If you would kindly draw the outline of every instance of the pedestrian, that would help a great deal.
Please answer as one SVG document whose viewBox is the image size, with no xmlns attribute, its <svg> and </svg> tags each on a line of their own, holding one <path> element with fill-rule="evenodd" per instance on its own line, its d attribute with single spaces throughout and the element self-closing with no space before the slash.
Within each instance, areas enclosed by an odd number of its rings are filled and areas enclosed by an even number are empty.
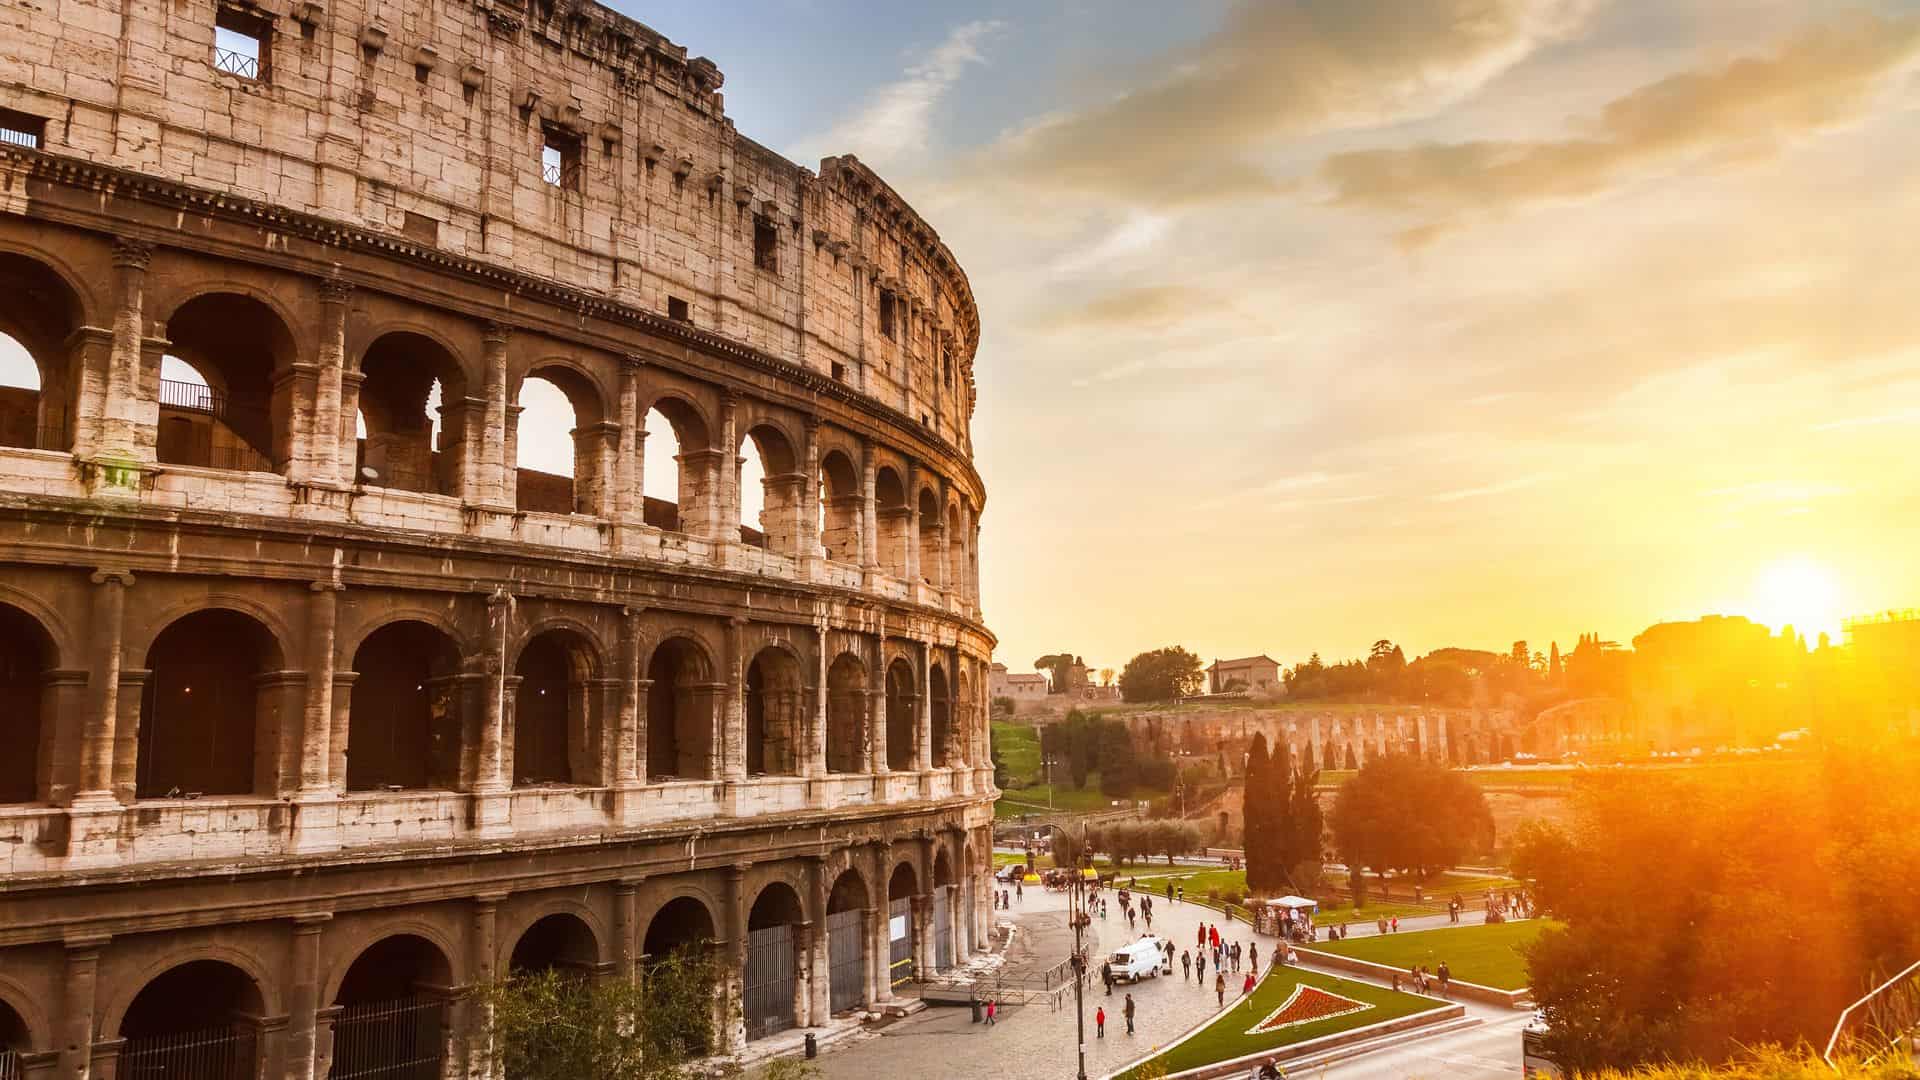
<svg viewBox="0 0 1920 1080">
<path fill-rule="evenodd" d="M 1104 1038 L 1104 1033 L 1105 1013 L 1103 1007 L 1097 1007 L 1095 1016 L 1096 1024 L 1097 1038 Z"/>
<path fill-rule="evenodd" d="M 1207 946 L 1206 924 L 1202 923 L 1197 932 L 1197 948 L 1203 949 Z"/>
<path fill-rule="evenodd" d="M 1451 976 L 1451 970 L 1443 959 L 1438 965 L 1437 974 L 1440 992 L 1444 998 L 1448 995 Z"/>
<path fill-rule="evenodd" d="M 1125 996 L 1123 1011 L 1127 1026 L 1127 1034 L 1130 1036 L 1134 1034 L 1134 1025 L 1136 1008 L 1135 1003 L 1130 993 Z"/>
<path fill-rule="evenodd" d="M 1151 933 L 1152 927 L 1152 915 L 1150 909 L 1144 909 L 1144 919 L 1147 931 Z"/>
<path fill-rule="evenodd" d="M 1015 885 L 1015 897 L 1023 902 L 1023 883 L 1017 879 Z"/>
<path fill-rule="evenodd" d="M 1104 962 L 1102 966 L 1101 973 L 1107 996 L 1111 996 L 1114 983 L 1114 977 L 1110 962 Z"/>
<path fill-rule="evenodd" d="M 1257 941 L 1249 945 L 1249 968 L 1251 972 L 1257 975 L 1258 969 L 1258 948 Z"/>
<path fill-rule="evenodd" d="M 1175 902 L 1184 902 L 1184 883 L 1180 883 L 1176 888 Z"/>
<path fill-rule="evenodd" d="M 1174 900 L 1174 884 L 1170 879 L 1166 884 L 1165 894 L 1168 901 Z"/>
<path fill-rule="evenodd" d="M 1391 983 L 1393 991 L 1397 993 L 1401 991 L 1401 979 L 1397 969 L 1392 972 Z"/>
<path fill-rule="evenodd" d="M 1224 1007 L 1224 995 L 1226 986 L 1224 975 L 1216 970 L 1216 981 L 1215 986 L 1217 997 L 1217 1002 L 1220 1007 Z"/>
<path fill-rule="evenodd" d="M 1256 981 L 1253 975 L 1249 971 L 1245 976 L 1242 990 L 1243 996 L 1252 992 L 1255 986 Z"/>
<path fill-rule="evenodd" d="M 1397 933 L 1398 929 L 1398 916 L 1396 915 L 1391 917 L 1390 922 L 1392 932 Z"/>
<path fill-rule="evenodd" d="M 1239 972 L 1243 953 L 1243 949 L 1241 944 L 1237 942 L 1232 945 L 1233 955 L 1233 970 Z"/>
<path fill-rule="evenodd" d="M 1204 949 L 1197 953 L 1195 961 L 1196 975 L 1196 981 L 1204 986 L 1204 975 L 1207 964 L 1207 955 Z"/>
<path fill-rule="evenodd" d="M 1189 951 L 1183 950 L 1181 954 L 1181 958 L 1183 981 L 1187 981 L 1191 978 L 1192 970 L 1192 957 Z"/>
<path fill-rule="evenodd" d="M 986 1004 L 986 1022 L 989 1027 L 994 1026 L 996 1022 L 996 1016 L 997 1002 L 993 999 L 989 999 Z"/>
<path fill-rule="evenodd" d="M 1128 922 L 1129 922 L 1129 933 L 1133 932 L 1135 928 L 1135 913 L 1131 907 L 1125 909 Z"/>
</svg>

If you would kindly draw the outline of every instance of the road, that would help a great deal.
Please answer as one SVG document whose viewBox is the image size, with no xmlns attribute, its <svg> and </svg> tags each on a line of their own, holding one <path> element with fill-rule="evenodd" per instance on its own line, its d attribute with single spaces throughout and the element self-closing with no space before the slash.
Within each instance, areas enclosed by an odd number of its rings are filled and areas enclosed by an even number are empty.
<svg viewBox="0 0 1920 1080">
<path fill-rule="evenodd" d="M 1479 1026 L 1378 1051 L 1320 1069 L 1288 1071 L 1293 1080 L 1489 1080 L 1517 1080 L 1521 1073 L 1521 1034 L 1531 1014 L 1525 1011 L 1515 1011 L 1510 1015 L 1495 1015 Z"/>
</svg>

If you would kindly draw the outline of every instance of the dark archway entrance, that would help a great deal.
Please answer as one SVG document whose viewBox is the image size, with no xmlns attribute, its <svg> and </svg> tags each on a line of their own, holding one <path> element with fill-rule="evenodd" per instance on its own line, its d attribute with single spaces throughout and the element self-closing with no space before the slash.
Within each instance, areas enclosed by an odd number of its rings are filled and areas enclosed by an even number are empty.
<svg viewBox="0 0 1920 1080">
<path fill-rule="evenodd" d="M 951 861 L 943 846 L 936 854 L 934 870 L 933 908 L 934 964 L 936 970 L 946 970 L 954 966 L 954 879 Z"/>
<path fill-rule="evenodd" d="M 673 960 L 702 961 L 709 957 L 714 944 L 715 925 L 709 909 L 698 899 L 683 896 L 671 900 L 660 909 L 649 923 L 643 939 L 643 954 L 650 994 L 656 989 Z M 714 973 L 701 972 L 699 982 L 712 985 L 716 1010 L 707 1022 L 688 1022 L 666 1036 L 670 1048 L 688 1056 L 703 1056 L 712 1049 L 715 1033 L 718 1029 L 725 979 Z"/>
<path fill-rule="evenodd" d="M 58 450 L 71 450 L 81 353 L 85 346 L 75 333 L 86 321 L 82 303 L 62 277 L 42 262 L 22 255 L 0 252 L 0 336 L 11 338 L 31 363 L 32 371 L 0 371 L 0 445 Z M 6 344 L 0 341 L 0 359 L 6 355 Z"/>
<path fill-rule="evenodd" d="M 595 782 L 598 778 L 591 746 L 593 656 L 585 642 L 573 631 L 553 630 L 534 637 L 521 652 L 515 671 L 520 680 L 515 696 L 513 760 L 513 781 L 516 786 Z"/>
<path fill-rule="evenodd" d="M 656 779 L 711 779 L 714 742 L 712 696 L 707 680 L 710 669 L 700 648 L 686 638 L 672 638 L 658 645 L 648 665 L 647 759 L 649 776 Z"/>
<path fill-rule="evenodd" d="M 347 971 L 334 1002 L 341 1010 L 334 1022 L 333 1055 L 330 1080 L 440 1080 L 450 1038 L 447 1004 L 451 969 L 440 949 L 424 938 L 404 934 L 385 938 L 366 949 Z"/>
<path fill-rule="evenodd" d="M 945 768 L 952 764 L 952 713 L 947 676 L 942 666 L 934 663 L 930 668 L 929 675 L 931 746 L 931 760 L 934 767 Z"/>
<path fill-rule="evenodd" d="M 180 797 L 196 794 L 246 794 L 256 789 L 255 751 L 260 677 L 281 667 L 279 649 L 271 634 L 257 620 L 235 611 L 221 609 L 196 612 L 171 623 L 155 640 L 147 654 L 148 679 L 142 699 L 136 761 L 136 798 Z"/>
<path fill-rule="evenodd" d="M 597 965 L 599 952 L 596 939 L 590 927 L 576 915 L 557 913 L 540 918 L 522 934 L 511 955 L 509 971 L 514 974 L 528 973 L 552 970 L 581 977 L 591 974 Z"/>
<path fill-rule="evenodd" d="M 157 460 L 162 463 L 247 471 L 285 471 L 290 456 L 291 380 L 279 377 L 298 360 L 294 338 L 274 310 L 252 296 L 216 292 L 190 299 L 172 314 L 165 327 L 172 355 L 200 379 L 161 378 Z"/>
<path fill-rule="evenodd" d="M 33 802 L 43 797 L 39 782 L 43 728 L 43 707 L 44 679 L 54 657 L 53 645 L 38 621 L 18 608 L 0 603 L 0 804 Z"/>
<path fill-rule="evenodd" d="M 791 887 L 778 881 L 763 888 L 749 913 L 746 967 L 743 982 L 743 1006 L 748 1040 L 766 1037 L 797 1025 L 796 1005 L 802 999 L 798 993 L 800 924 L 805 920 L 799 897 Z"/>
<path fill-rule="evenodd" d="M 853 653 L 843 653 L 833 662 L 828 673 L 828 711 L 826 741 L 826 768 L 831 773 L 859 773 L 868 770 L 868 745 L 865 736 L 867 724 L 867 667 Z"/>
<path fill-rule="evenodd" d="M 867 946 L 866 909 L 870 902 L 867 885 L 856 870 L 842 872 L 829 893 L 825 926 L 828 944 L 829 976 L 829 1009 L 835 1014 L 864 1006 L 867 993 Z"/>
<path fill-rule="evenodd" d="M 887 765 L 891 771 L 911 771 L 917 767 L 917 727 L 914 710 L 918 695 L 915 691 L 915 672 L 905 659 L 896 659 L 888 668 L 886 682 Z"/>
<path fill-rule="evenodd" d="M 804 697 L 800 663 L 785 649 L 770 647 L 759 651 L 747 671 L 745 703 L 747 771 L 751 775 L 795 775 L 799 773 L 801 743 L 804 730 Z"/>
<path fill-rule="evenodd" d="M 242 970 L 217 960 L 196 960 L 174 967 L 149 982 L 134 999 L 121 1021 L 118 1033 L 125 1041 L 120 1051 L 116 1076 L 130 1080 L 153 1080 L 176 1077 L 215 1080 L 251 1080 L 256 1071 L 257 1035 L 263 1012 L 262 995 L 253 980 Z"/>
<path fill-rule="evenodd" d="M 345 786 L 351 790 L 456 788 L 459 774 L 460 706 L 457 682 L 460 655 L 452 639 L 436 628 L 415 620 L 386 624 L 368 636 L 355 652 L 353 666 L 358 675 L 351 689 Z"/>
</svg>

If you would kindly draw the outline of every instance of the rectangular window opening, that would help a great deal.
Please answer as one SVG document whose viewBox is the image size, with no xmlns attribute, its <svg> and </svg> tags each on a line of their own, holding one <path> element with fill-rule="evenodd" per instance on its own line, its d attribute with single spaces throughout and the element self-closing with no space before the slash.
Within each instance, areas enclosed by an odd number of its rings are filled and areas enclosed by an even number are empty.
<svg viewBox="0 0 1920 1080">
<path fill-rule="evenodd" d="M 675 321 L 690 322 L 690 310 L 688 301 L 682 298 L 669 296 L 668 301 L 668 317 Z"/>
<path fill-rule="evenodd" d="M 272 28 L 264 18 L 246 12 L 222 7 L 216 12 L 213 64 L 220 71 L 250 80 L 267 81 L 269 69 L 269 46 Z"/>
<path fill-rule="evenodd" d="M 0 142 L 40 150 L 44 145 L 46 122 L 44 118 L 8 109 L 0 109 Z"/>
<path fill-rule="evenodd" d="M 844 383 L 846 380 L 846 372 L 844 363 L 834 362 L 831 371 L 833 379 Z"/>
<path fill-rule="evenodd" d="M 569 191 L 579 191 L 582 171 L 582 144 L 579 138 L 566 132 L 543 127 L 543 142 L 541 154 L 541 172 L 544 183 Z"/>
<path fill-rule="evenodd" d="M 778 230 L 772 222 L 763 216 L 756 215 L 754 221 L 754 259 L 756 268 L 763 271 L 778 272 Z"/>
<path fill-rule="evenodd" d="M 879 316 L 881 334 L 889 339 L 896 339 L 896 299 L 894 293 L 889 290 L 883 290 L 880 295 Z"/>
</svg>

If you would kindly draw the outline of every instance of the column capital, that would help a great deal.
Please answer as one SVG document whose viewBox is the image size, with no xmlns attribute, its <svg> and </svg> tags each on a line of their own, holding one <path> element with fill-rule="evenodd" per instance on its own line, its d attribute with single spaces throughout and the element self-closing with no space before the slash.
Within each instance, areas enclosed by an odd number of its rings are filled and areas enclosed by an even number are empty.
<svg viewBox="0 0 1920 1080">
<path fill-rule="evenodd" d="M 330 912 L 305 912 L 293 915 L 291 919 L 298 934 L 308 934 L 317 933 L 335 916 Z"/>
<path fill-rule="evenodd" d="M 309 590 L 314 593 L 341 592 L 345 589 L 345 584 L 337 580 L 317 580 L 309 582 Z"/>
<path fill-rule="evenodd" d="M 128 237 L 115 237 L 112 246 L 112 259 L 115 266 L 143 271 L 147 269 L 154 251 L 154 245 L 150 242 Z"/>
<path fill-rule="evenodd" d="M 649 361 L 644 355 L 637 353 L 625 353 L 618 356 L 618 362 L 623 373 L 630 374 L 637 373 L 648 365 Z"/>
<path fill-rule="evenodd" d="M 90 934 L 78 934 L 65 936 L 62 941 L 63 948 L 70 953 L 83 955 L 90 952 L 96 952 L 112 940 L 112 935 L 105 933 L 94 933 Z"/>
<path fill-rule="evenodd" d="M 134 576 L 130 569 L 122 568 L 98 568 L 91 574 L 89 579 L 92 584 L 101 585 L 111 582 L 116 583 L 124 587 L 131 587 L 135 581 Z"/>
<path fill-rule="evenodd" d="M 510 324 L 494 320 L 488 320 L 482 324 L 482 339 L 484 343 L 492 345 L 503 345 L 507 343 L 515 328 Z"/>
<path fill-rule="evenodd" d="M 743 879 L 749 868 L 753 865 L 751 861 L 742 861 L 733 863 L 726 867 L 725 872 L 729 882 L 737 883 Z"/>
<path fill-rule="evenodd" d="M 328 305 L 343 305 L 348 301 L 357 287 L 351 282 L 336 276 L 330 276 L 321 280 L 318 289 L 320 301 Z"/>
</svg>

